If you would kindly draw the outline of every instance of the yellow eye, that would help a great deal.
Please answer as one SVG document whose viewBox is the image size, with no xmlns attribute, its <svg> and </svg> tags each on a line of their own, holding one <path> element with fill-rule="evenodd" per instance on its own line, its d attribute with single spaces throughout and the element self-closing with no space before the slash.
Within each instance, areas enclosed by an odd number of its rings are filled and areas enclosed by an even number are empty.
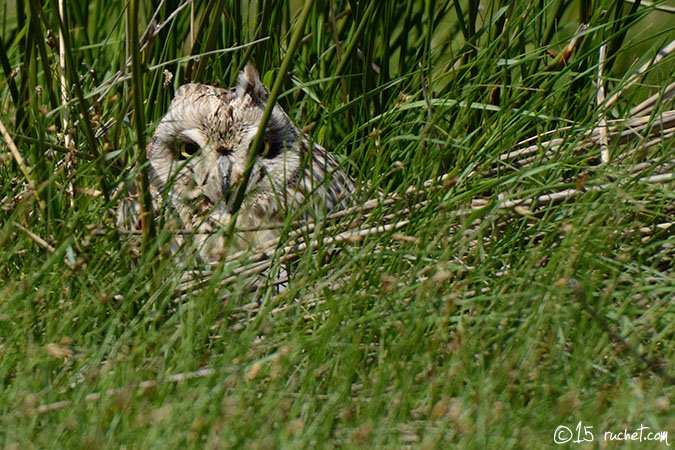
<svg viewBox="0 0 675 450">
<path fill-rule="evenodd" d="M 192 142 L 180 142 L 178 146 L 179 152 L 182 159 L 187 159 L 191 157 L 197 153 L 200 149 L 198 145 Z"/>
<path fill-rule="evenodd" d="M 264 148 L 262 153 L 262 157 L 268 159 L 272 159 L 277 157 L 284 149 L 284 145 L 285 144 L 267 140 L 269 141 L 264 141 Z"/>
</svg>

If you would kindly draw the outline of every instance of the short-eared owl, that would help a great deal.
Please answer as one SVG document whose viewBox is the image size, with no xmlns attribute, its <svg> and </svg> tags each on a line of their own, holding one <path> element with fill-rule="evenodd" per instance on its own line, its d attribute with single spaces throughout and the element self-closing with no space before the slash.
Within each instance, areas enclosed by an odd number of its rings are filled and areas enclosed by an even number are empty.
<svg viewBox="0 0 675 450">
<path fill-rule="evenodd" d="M 226 253 L 223 231 L 231 217 L 231 203 L 241 180 L 251 144 L 257 132 L 269 95 L 253 65 L 249 65 L 239 74 L 237 87 L 228 89 L 199 84 L 185 84 L 178 89 L 167 112 L 158 125 L 147 150 L 151 168 L 150 173 L 156 208 L 165 207 L 176 212 L 183 227 L 193 233 L 200 247 L 200 254 L 207 261 L 216 261 Z M 289 215 L 294 218 L 316 218 L 346 204 L 353 189 L 353 183 L 336 161 L 325 149 L 309 140 L 294 124 L 278 104 L 274 108 L 264 135 L 264 152 L 257 158 L 247 186 L 246 194 L 237 222 L 237 228 L 249 231 L 237 233 L 235 244 L 238 248 L 264 241 L 276 235 L 274 228 L 283 223 Z"/>
</svg>

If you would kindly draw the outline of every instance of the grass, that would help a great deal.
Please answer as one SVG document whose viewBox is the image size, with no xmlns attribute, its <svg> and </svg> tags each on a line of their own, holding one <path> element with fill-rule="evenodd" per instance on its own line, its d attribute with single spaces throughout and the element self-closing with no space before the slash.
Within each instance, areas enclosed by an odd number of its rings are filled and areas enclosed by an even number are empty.
<svg viewBox="0 0 675 450">
<path fill-rule="evenodd" d="M 641 425 L 673 434 L 674 279 L 672 222 L 674 213 L 672 87 L 675 80 L 673 54 L 659 51 L 675 39 L 671 3 L 538 1 L 534 4 L 442 1 L 372 2 L 314 1 L 296 49 L 289 45 L 302 4 L 277 2 L 187 4 L 110 1 L 66 4 L 65 20 L 59 20 L 58 1 L 5 2 L 0 20 L 0 120 L 8 132 L 0 145 L 0 439 L 5 448 L 553 448 L 556 427 L 592 426 L 595 441 L 579 448 L 665 448 L 664 442 L 604 442 L 604 431 L 637 430 Z M 148 139 L 179 84 L 192 80 L 230 87 L 246 61 L 255 62 L 267 87 L 282 81 L 279 101 L 292 118 L 339 158 L 367 192 L 360 207 L 316 225 L 314 232 L 287 226 L 279 243 L 228 258 L 218 267 L 201 267 L 188 249 L 170 255 L 172 232 L 161 225 L 138 236 L 115 228 L 116 208 L 134 181 L 144 190 L 142 141 Z M 280 291 L 273 276 L 284 265 L 290 279 Z M 132 59 L 130 37 L 139 36 L 139 53 Z M 373 201 L 375 188 L 387 193 L 386 201 Z M 277 70 L 290 53 L 289 73 Z M 606 99 L 597 101 L 599 81 Z M 649 106 L 635 107 L 654 94 Z"/>
</svg>

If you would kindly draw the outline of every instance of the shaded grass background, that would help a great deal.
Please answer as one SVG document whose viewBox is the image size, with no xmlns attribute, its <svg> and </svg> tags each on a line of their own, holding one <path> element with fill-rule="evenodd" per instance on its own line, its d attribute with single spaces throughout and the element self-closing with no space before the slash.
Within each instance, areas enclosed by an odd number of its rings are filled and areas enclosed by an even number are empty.
<svg viewBox="0 0 675 450">
<path fill-rule="evenodd" d="M 375 217 L 387 215 L 421 199 L 428 201 L 395 236 L 389 233 L 301 255 L 284 292 L 265 287 L 251 294 L 244 279 L 223 288 L 214 282 L 180 302 L 175 300 L 181 272 L 195 264 L 190 255 L 168 256 L 171 233 L 160 226 L 155 240 L 121 234 L 113 227 L 118 186 L 139 180 L 137 132 L 149 137 L 179 84 L 194 80 L 227 87 L 247 61 L 254 60 L 268 88 L 274 83 L 300 4 L 208 2 L 187 5 L 162 27 L 182 2 L 139 2 L 138 18 L 129 13 L 129 2 L 69 3 L 60 25 L 57 1 L 5 2 L 0 27 L 0 117 L 19 148 L 45 206 L 40 208 L 15 160 L 2 156 L 0 287 L 0 435 L 5 446 L 61 448 L 132 447 L 321 447 L 528 448 L 552 447 L 555 427 L 583 422 L 598 432 L 645 426 L 673 431 L 672 405 L 673 314 L 672 231 L 659 231 L 654 225 L 673 220 L 673 182 L 652 185 L 629 173 L 630 165 L 646 159 L 659 164 L 673 162 L 672 138 L 642 153 L 637 142 L 624 147 L 612 140 L 612 155 L 628 154 L 626 161 L 597 167 L 597 152 L 575 152 L 583 132 L 595 127 L 601 110 L 595 104 L 598 48 L 607 44 L 606 89 L 618 90 L 634 68 L 650 59 L 675 36 L 669 4 L 645 5 L 611 2 L 465 3 L 436 1 L 381 2 L 316 1 L 280 102 L 297 123 L 340 158 L 353 176 L 375 188 L 401 193 L 436 175 L 451 174 L 453 184 L 375 211 Z M 489 206 L 468 216 L 455 215 L 476 198 L 527 198 L 587 183 L 609 187 L 522 215 Z M 567 142 L 552 159 L 541 158 L 530 168 L 512 170 L 497 158 L 522 140 L 555 129 Z M 631 107 L 674 81 L 672 57 L 653 68 L 607 112 L 609 118 L 624 118 Z M 129 38 L 134 27 L 142 38 L 135 82 L 131 78 Z M 132 90 L 143 92 L 146 129 L 136 126 Z M 590 25 L 564 63 L 559 59 L 581 21 Z M 66 101 L 62 100 L 59 67 L 59 31 L 64 34 Z M 161 380 L 206 367 L 207 375 L 180 382 Z M 224 278 L 233 268 L 216 268 L 213 279 Z M 50 250 L 19 226 L 46 240 Z M 115 390 L 93 401 L 87 395 Z M 52 412 L 39 408 L 62 401 Z M 653 230 L 648 236 L 635 231 L 643 227 Z"/>
</svg>

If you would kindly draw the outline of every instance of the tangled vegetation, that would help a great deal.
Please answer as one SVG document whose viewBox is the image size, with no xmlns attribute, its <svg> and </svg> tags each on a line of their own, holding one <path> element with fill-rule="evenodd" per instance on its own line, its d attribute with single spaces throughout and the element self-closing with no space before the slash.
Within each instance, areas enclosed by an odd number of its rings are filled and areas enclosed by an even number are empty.
<svg viewBox="0 0 675 450">
<path fill-rule="evenodd" d="M 591 426 L 595 446 L 627 444 L 605 441 L 604 431 L 673 431 L 674 253 L 675 11 L 671 3 L 611 0 L 510 2 L 418 1 L 192 2 L 188 0 L 79 2 L 10 0 L 0 8 L 0 441 L 7 448 L 122 448 L 552 448 L 558 427 Z M 204 267 L 189 248 L 169 250 L 176 232 L 161 223 L 137 233 L 117 229 L 114 216 L 130 185 L 146 190 L 144 145 L 180 84 L 191 81 L 232 87 L 239 69 L 253 60 L 268 88 L 282 82 L 279 101 L 296 123 L 336 156 L 363 189 L 360 204 L 316 224 L 287 223 L 278 242 L 229 256 L 220 265 Z M 656 448 L 660 442 L 631 442 L 637 448 Z"/>
</svg>

